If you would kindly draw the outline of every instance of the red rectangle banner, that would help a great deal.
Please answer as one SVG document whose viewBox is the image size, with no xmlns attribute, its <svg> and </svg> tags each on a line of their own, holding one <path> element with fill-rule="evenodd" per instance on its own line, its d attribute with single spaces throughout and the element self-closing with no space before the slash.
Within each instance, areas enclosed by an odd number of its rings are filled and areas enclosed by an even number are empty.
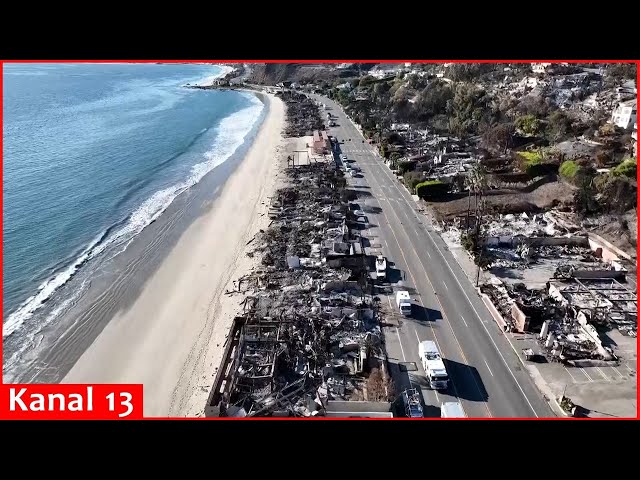
<svg viewBox="0 0 640 480">
<path fill-rule="evenodd" d="M 97 419 L 103 420 L 118 419 L 143 419 L 143 386 L 139 384 L 57 384 L 53 385 L 37 384 L 0 385 L 0 419 L 80 420 Z"/>
</svg>

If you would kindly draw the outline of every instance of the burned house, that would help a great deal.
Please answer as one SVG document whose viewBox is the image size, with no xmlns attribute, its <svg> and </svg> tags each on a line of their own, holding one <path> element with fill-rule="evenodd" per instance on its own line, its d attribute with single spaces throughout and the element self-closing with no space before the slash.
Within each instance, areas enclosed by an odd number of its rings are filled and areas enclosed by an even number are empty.
<svg viewBox="0 0 640 480">
<path fill-rule="evenodd" d="M 522 333 L 529 332 L 539 332 L 545 320 L 561 318 L 565 317 L 565 308 L 543 289 L 531 289 L 522 284 L 508 285 L 497 283 L 480 286 L 481 291 L 487 295 L 506 323 L 506 330 Z"/>
<path fill-rule="evenodd" d="M 358 231 L 353 228 L 340 178 L 341 174 L 330 161 L 287 168 L 286 172 L 293 186 L 280 189 L 270 208 L 271 227 L 256 237 L 254 255 L 262 255 L 262 266 L 238 282 L 237 292 L 245 295 L 241 313 L 235 318 L 205 411 L 206 416 L 302 416 L 335 415 L 330 402 L 387 402 L 386 398 L 372 398 L 371 389 L 365 388 L 369 372 L 384 367 L 382 335 L 379 325 L 379 308 L 365 274 L 367 265 Z"/>
<path fill-rule="evenodd" d="M 550 281 L 549 286 L 549 295 L 574 312 L 574 318 L 580 313 L 591 323 L 610 328 L 616 328 L 628 331 L 637 329 L 637 293 L 631 290 L 614 278 L 597 278 L 587 279 L 573 278 L 569 281 Z"/>
<path fill-rule="evenodd" d="M 311 135 L 314 130 L 323 130 L 324 126 L 318 106 L 305 94 L 292 91 L 285 91 L 275 94 L 282 99 L 286 107 L 287 125 L 283 134 L 287 137 L 298 137 Z"/>
<path fill-rule="evenodd" d="M 628 335 L 635 336 L 637 331 L 637 294 L 614 279 L 583 279 L 574 278 L 564 281 L 551 280 L 548 286 L 549 296 L 566 311 L 565 316 L 547 319 L 543 323 L 539 337 L 550 359 L 574 366 L 595 366 L 617 360 L 612 349 L 604 344 L 596 327 L 607 329 L 615 328 Z"/>
</svg>

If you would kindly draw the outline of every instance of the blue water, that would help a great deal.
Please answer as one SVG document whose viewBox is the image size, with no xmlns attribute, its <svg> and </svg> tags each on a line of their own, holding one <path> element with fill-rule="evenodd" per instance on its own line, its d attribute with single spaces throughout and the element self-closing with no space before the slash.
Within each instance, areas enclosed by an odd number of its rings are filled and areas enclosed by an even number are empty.
<svg viewBox="0 0 640 480">
<path fill-rule="evenodd" d="M 259 119 L 263 104 L 253 95 L 240 92 L 203 91 L 183 87 L 222 73 L 222 68 L 211 65 L 101 64 L 5 64 L 3 74 L 3 338 L 39 328 L 34 319 L 46 310 L 48 316 L 39 323 L 52 321 L 69 298 L 59 298 L 60 287 L 71 281 L 76 273 L 106 255 L 112 256 L 124 251 L 129 242 L 164 211 L 178 195 L 198 182 L 207 173 L 230 157 Z"/>
</svg>

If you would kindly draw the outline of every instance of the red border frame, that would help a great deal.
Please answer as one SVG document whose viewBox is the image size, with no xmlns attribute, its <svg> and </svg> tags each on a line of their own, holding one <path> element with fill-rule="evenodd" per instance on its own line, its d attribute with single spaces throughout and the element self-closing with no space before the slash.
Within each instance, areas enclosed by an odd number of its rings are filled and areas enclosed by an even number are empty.
<svg viewBox="0 0 640 480">
<path fill-rule="evenodd" d="M 516 60 L 396 60 L 263 60 L 124 60 L 0 60 L 0 67 L 2 71 L 0 78 L 0 124 L 2 124 L 3 110 L 3 91 L 4 63 L 212 63 L 350 63 L 487 63 L 540 63 L 544 62 L 553 63 L 635 63 L 636 67 L 640 66 L 640 60 Z M 223 418 L 185 417 L 145 417 L 145 420 L 203 420 L 236 421 L 239 419 Z M 325 417 L 316 420 L 331 421 L 359 420 L 376 421 L 415 421 L 416 419 L 393 418 L 389 419 L 363 418 L 342 418 Z M 309 421 L 315 419 L 297 418 L 286 419 L 276 418 L 257 418 L 253 417 L 242 420 L 267 421 L 280 421 L 284 420 Z M 627 418 L 589 418 L 590 421 L 605 421 L 628 420 Z M 3 134 L 0 138 L 0 166 L 3 166 L 3 145 L 4 129 Z M 515 420 L 511 418 L 479 418 L 473 417 L 465 420 Z M 4 195 L 0 199 L 0 218 L 3 218 L 3 203 Z M 542 420 L 576 420 L 578 419 L 556 417 L 558 418 L 547 418 Z M 640 418 L 640 408 L 636 398 L 636 419 Z M 453 419 L 424 418 L 428 421 L 451 420 Z M 3 242 L 0 246 L 0 263 L 3 258 Z M 516 420 L 541 420 L 533 418 L 517 418 Z M 636 386 L 640 385 L 640 379 L 636 374 Z M 640 73 L 637 72 L 636 87 L 640 79 Z M 0 180 L 3 180 L 3 167 L 0 171 Z M 640 192 L 637 192 L 637 203 L 640 202 Z M 2 342 L 0 342 L 0 359 L 2 354 Z M 0 302 L 3 298 L 3 292 L 0 290 Z M 637 256 L 640 251 L 640 246 L 637 246 Z M 0 241 L 2 241 L 2 232 L 0 232 Z M 0 385 L 4 378 L 0 377 Z M 639 171 L 636 178 L 640 179 Z"/>
</svg>

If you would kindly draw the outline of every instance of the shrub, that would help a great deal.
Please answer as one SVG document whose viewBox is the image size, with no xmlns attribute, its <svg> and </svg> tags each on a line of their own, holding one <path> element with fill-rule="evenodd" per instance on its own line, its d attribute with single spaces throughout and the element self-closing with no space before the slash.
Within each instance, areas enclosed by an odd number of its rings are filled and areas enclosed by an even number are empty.
<svg viewBox="0 0 640 480">
<path fill-rule="evenodd" d="M 541 131 L 541 122 L 533 115 L 526 115 L 516 118 L 515 125 L 516 129 L 526 135 L 531 135 L 531 136 L 539 134 Z"/>
<path fill-rule="evenodd" d="M 573 195 L 573 201 L 576 211 L 581 214 L 586 216 L 587 215 L 597 213 L 599 210 L 599 206 L 596 197 L 597 192 L 592 183 L 594 182 L 582 181 Z"/>
<path fill-rule="evenodd" d="M 400 161 L 398 165 L 398 169 L 400 174 L 403 175 L 407 172 L 412 171 L 415 167 L 417 163 L 416 161 Z"/>
<path fill-rule="evenodd" d="M 545 162 L 543 154 L 541 151 L 524 151 L 522 152 L 518 152 L 522 160 L 520 162 L 520 169 L 528 175 L 533 178 L 555 172 L 557 167 L 553 164 Z"/>
<path fill-rule="evenodd" d="M 635 179 L 637 174 L 637 160 L 634 158 L 630 158 L 623 161 L 613 169 L 611 171 L 612 176 L 618 176 L 630 178 Z"/>
<path fill-rule="evenodd" d="M 423 176 L 423 172 L 417 172 L 414 171 L 410 172 L 406 172 L 403 177 L 404 182 L 407 187 L 411 192 L 415 192 L 416 186 L 422 182 Z"/>
<path fill-rule="evenodd" d="M 415 190 L 416 194 L 421 198 L 426 199 L 433 198 L 437 198 L 442 196 L 449 192 L 449 184 L 443 182 L 439 180 L 427 180 L 429 181 L 422 182 L 416 185 Z"/>
<path fill-rule="evenodd" d="M 387 158 L 389 157 L 389 153 L 388 144 L 384 143 L 381 143 L 379 148 L 381 156 L 386 159 Z"/>
<path fill-rule="evenodd" d="M 595 183 L 599 197 L 599 202 L 606 211 L 613 213 L 623 213 L 631 209 L 636 205 L 637 189 L 632 183 L 628 177 L 610 174 L 598 177 Z"/>
<path fill-rule="evenodd" d="M 460 242 L 464 249 L 472 253 L 477 252 L 478 248 L 477 235 L 473 232 L 461 232 L 460 237 Z"/>
<path fill-rule="evenodd" d="M 616 134 L 616 129 L 615 125 L 607 123 L 606 123 L 601 126 L 600 127 L 598 131 L 599 136 L 602 137 L 611 136 Z"/>
<path fill-rule="evenodd" d="M 529 163 L 536 164 L 541 162 L 542 160 L 542 154 L 538 151 L 521 151 L 523 152 L 518 152 L 520 156 L 524 157 L 528 164 Z"/>
<path fill-rule="evenodd" d="M 577 176 L 581 168 L 574 160 L 569 160 L 564 162 L 560 165 L 559 170 L 560 175 L 561 175 L 567 179 L 572 180 Z"/>
<path fill-rule="evenodd" d="M 600 168 L 604 167 L 610 163 L 611 161 L 611 157 L 610 153 L 604 150 L 600 150 L 596 155 L 596 165 Z"/>
</svg>

